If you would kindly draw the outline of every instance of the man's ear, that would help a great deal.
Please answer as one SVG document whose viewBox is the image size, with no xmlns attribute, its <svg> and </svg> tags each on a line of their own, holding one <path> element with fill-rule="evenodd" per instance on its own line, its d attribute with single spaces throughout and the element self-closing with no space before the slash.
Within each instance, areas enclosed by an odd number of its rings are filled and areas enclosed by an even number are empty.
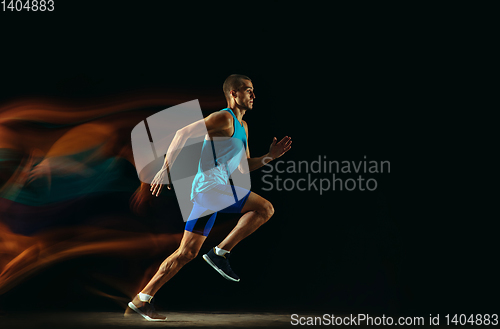
<svg viewBox="0 0 500 329">
<path fill-rule="evenodd" d="M 236 90 L 232 90 L 231 89 L 230 94 L 233 98 L 236 98 L 237 92 Z"/>
</svg>

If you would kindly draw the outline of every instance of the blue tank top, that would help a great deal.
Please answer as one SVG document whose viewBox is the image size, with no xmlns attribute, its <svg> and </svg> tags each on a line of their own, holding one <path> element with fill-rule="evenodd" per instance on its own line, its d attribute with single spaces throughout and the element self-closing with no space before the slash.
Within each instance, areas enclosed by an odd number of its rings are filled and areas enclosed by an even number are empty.
<svg viewBox="0 0 500 329">
<path fill-rule="evenodd" d="M 198 171 L 193 181 L 191 196 L 192 201 L 198 193 L 207 191 L 220 184 L 225 185 L 229 184 L 229 178 L 231 174 L 238 166 L 242 157 L 246 157 L 247 142 L 245 129 L 239 122 L 231 109 L 227 108 L 220 111 L 228 111 L 233 117 L 234 134 L 230 137 L 215 137 L 210 140 L 204 140 L 202 148 Z"/>
</svg>

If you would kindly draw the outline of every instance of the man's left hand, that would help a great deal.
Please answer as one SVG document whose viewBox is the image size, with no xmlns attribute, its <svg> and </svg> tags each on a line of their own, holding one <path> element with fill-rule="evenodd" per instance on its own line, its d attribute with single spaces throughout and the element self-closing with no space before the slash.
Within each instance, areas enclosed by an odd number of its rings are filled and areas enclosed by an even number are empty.
<svg viewBox="0 0 500 329">
<path fill-rule="evenodd" d="M 285 153 L 290 150 L 292 141 L 290 136 L 285 136 L 281 141 L 277 142 L 277 138 L 275 136 L 269 150 L 269 156 L 275 159 L 280 157 Z"/>
</svg>

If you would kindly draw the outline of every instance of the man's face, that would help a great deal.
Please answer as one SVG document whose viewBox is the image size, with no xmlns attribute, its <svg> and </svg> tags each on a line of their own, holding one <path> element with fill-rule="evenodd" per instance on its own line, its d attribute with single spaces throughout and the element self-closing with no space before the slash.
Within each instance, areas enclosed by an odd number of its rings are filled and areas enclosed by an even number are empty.
<svg viewBox="0 0 500 329">
<path fill-rule="evenodd" d="M 237 105 L 242 108 L 246 110 L 251 110 L 253 107 L 253 102 L 255 98 L 255 96 L 252 82 L 248 80 L 243 80 L 243 85 L 235 94 L 235 100 Z"/>
</svg>

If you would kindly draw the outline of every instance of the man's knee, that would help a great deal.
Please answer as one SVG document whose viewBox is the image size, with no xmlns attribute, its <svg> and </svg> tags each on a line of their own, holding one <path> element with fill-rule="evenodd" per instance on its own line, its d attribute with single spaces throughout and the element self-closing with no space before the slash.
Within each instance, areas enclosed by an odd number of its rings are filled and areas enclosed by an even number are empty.
<svg viewBox="0 0 500 329">
<path fill-rule="evenodd" d="M 184 264 L 189 262 L 196 258 L 198 254 L 198 250 L 196 250 L 188 248 L 183 248 L 179 250 L 178 259 L 180 262 Z"/>
<path fill-rule="evenodd" d="M 266 201 L 262 203 L 260 208 L 258 212 L 259 212 L 264 219 L 266 221 L 272 217 L 274 213 L 274 208 L 272 204 L 268 201 L 266 199 Z"/>
</svg>

